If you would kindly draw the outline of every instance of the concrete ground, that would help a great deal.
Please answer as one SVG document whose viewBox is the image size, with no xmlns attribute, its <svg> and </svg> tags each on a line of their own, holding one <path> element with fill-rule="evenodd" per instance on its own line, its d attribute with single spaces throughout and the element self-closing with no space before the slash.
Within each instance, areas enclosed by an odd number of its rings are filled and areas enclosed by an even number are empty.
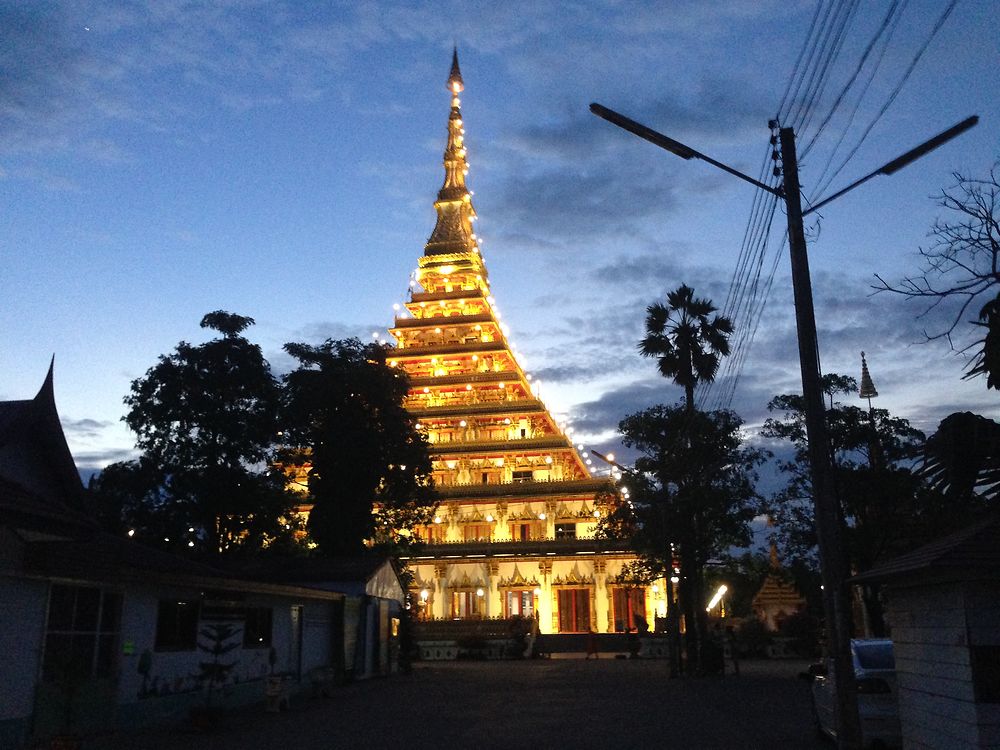
<svg viewBox="0 0 1000 750">
<path fill-rule="evenodd" d="M 408 750 L 451 748 L 500 749 L 595 748 L 792 748 L 805 750 L 828 747 L 815 736 L 808 683 L 796 678 L 806 663 L 789 661 L 754 661 L 741 663 L 740 677 L 669 679 L 666 662 L 604 658 L 594 661 L 581 658 L 501 662 L 447 662 L 415 664 L 412 674 L 362 682 L 338 688 L 332 698 L 300 698 L 281 714 L 265 714 L 261 707 L 228 715 L 215 733 L 200 734 L 181 728 L 93 738 L 84 743 L 85 750 L 174 750 L 250 750 L 257 748 L 300 750 L 351 748 L 398 748 Z"/>
</svg>

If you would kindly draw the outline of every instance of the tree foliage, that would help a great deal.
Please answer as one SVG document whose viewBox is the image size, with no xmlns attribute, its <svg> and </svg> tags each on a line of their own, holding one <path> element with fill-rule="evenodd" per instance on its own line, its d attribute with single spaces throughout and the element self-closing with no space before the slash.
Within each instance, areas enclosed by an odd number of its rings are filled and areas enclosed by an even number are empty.
<svg viewBox="0 0 1000 750">
<path fill-rule="evenodd" d="M 675 558 L 680 562 L 681 578 L 679 586 L 680 603 L 691 633 L 697 634 L 694 647 L 706 636 L 704 570 L 709 559 L 725 556 L 732 546 L 748 547 L 751 537 L 749 523 L 758 511 L 760 498 L 755 489 L 758 467 L 766 460 L 766 452 L 743 445 L 742 420 L 732 411 L 692 412 L 686 407 L 658 405 L 626 417 L 618 426 L 624 445 L 640 453 L 628 482 L 630 502 L 619 507 L 604 524 L 616 533 L 629 533 L 633 546 L 651 571 L 671 577 Z"/>
<path fill-rule="evenodd" d="M 1000 243 L 1000 162 L 983 178 L 975 178 L 954 173 L 955 183 L 938 196 L 939 204 L 951 214 L 949 220 L 937 219 L 930 230 L 931 245 L 920 249 L 921 265 L 919 272 L 892 285 L 879 276 L 875 290 L 890 292 L 926 303 L 918 318 L 940 309 L 947 312 L 943 326 L 923 332 L 927 340 L 945 339 L 954 346 L 953 335 L 971 311 L 978 319 L 971 322 L 983 331 L 983 337 L 969 345 L 957 347 L 962 351 L 976 350 L 965 377 L 987 376 L 987 388 L 1000 389 Z"/>
<path fill-rule="evenodd" d="M 833 469 L 834 487 L 846 528 L 846 539 L 851 568 L 863 572 L 879 561 L 908 550 L 970 517 L 972 503 L 950 500 L 930 486 L 916 469 L 924 444 L 924 435 L 906 420 L 881 409 L 868 410 L 835 401 L 826 413 Z M 787 479 L 786 485 L 774 498 L 770 508 L 785 559 L 813 565 L 816 540 L 812 514 L 812 498 L 802 397 L 798 393 L 775 396 L 768 405 L 771 412 L 780 412 L 782 416 L 769 418 L 762 429 L 762 436 L 790 442 L 794 449 L 792 459 L 778 462 Z M 827 392 L 857 393 L 854 379 L 832 375 L 823 377 Z"/>
<path fill-rule="evenodd" d="M 968 502 L 977 497 L 985 502 L 996 502 L 1000 495 L 1000 423 L 966 411 L 949 415 L 940 423 L 936 432 L 927 440 L 924 449 L 921 473 L 934 487 L 943 492 L 954 502 Z"/>
<path fill-rule="evenodd" d="M 260 348 L 239 334 L 253 323 L 253 319 L 217 310 L 204 316 L 200 325 L 223 334 L 197 346 L 181 341 L 171 353 L 162 355 L 143 377 L 134 380 L 124 401 L 128 409 L 124 420 L 135 434 L 140 460 L 111 466 L 93 484 L 98 500 L 132 528 L 142 531 L 147 541 L 215 554 L 239 549 L 256 550 L 286 531 L 284 520 L 293 505 L 282 474 L 269 470 L 275 444 L 280 389 Z"/>
<path fill-rule="evenodd" d="M 284 347 L 300 364 L 279 383 L 259 347 L 242 336 L 254 319 L 219 310 L 205 315 L 200 324 L 222 334 L 198 346 L 182 341 L 130 386 L 125 420 L 135 433 L 139 459 L 111 465 L 92 481 L 91 488 L 107 527 L 118 534 L 129 530 L 145 541 L 184 552 L 268 551 L 286 555 L 302 552 L 301 521 L 294 508 L 312 504 L 309 528 L 322 553 L 359 552 L 366 540 L 388 543 L 402 541 L 395 531 L 427 521 L 435 503 L 427 445 L 403 407 L 408 385 L 405 372 L 388 367 L 385 348 L 353 339 L 312 345 L 295 342 Z M 310 466 L 306 495 L 289 490 L 290 472 L 298 464 Z"/>
<path fill-rule="evenodd" d="M 367 539 L 380 544 L 399 544 L 407 539 L 396 532 L 430 521 L 435 503 L 427 443 L 403 405 L 409 384 L 405 371 L 386 365 L 386 347 L 351 339 L 339 341 L 329 340 L 317 346 L 300 343 L 287 344 L 285 348 L 300 364 L 286 376 L 283 416 L 285 451 L 283 461 L 309 465 L 308 484 L 309 499 L 313 504 L 307 528 L 322 550 L 329 554 L 358 552 Z"/>
</svg>

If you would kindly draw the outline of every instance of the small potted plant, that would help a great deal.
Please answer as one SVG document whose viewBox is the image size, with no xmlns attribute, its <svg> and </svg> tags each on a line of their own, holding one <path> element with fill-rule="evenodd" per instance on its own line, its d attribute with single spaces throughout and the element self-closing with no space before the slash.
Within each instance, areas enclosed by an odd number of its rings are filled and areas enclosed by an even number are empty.
<svg viewBox="0 0 1000 750">
<path fill-rule="evenodd" d="M 220 713 L 219 707 L 213 705 L 213 698 L 218 690 L 227 680 L 237 661 L 225 661 L 224 657 L 239 647 L 239 642 L 232 639 L 243 631 L 229 623 L 212 623 L 204 626 L 199 632 L 198 649 L 209 655 L 212 659 L 199 662 L 199 673 L 194 677 L 205 691 L 205 702 L 203 706 L 192 707 L 191 718 L 195 728 L 205 731 L 212 729 L 218 724 Z"/>
</svg>

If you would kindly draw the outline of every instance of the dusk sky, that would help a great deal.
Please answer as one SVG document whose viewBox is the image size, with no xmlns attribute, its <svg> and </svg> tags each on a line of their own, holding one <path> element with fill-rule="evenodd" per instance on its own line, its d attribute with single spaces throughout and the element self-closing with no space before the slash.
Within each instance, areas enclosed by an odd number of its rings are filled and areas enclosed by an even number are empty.
<svg viewBox="0 0 1000 750">
<path fill-rule="evenodd" d="M 541 382 L 541 398 L 591 446 L 616 451 L 615 427 L 626 413 L 683 396 L 637 353 L 646 306 L 683 282 L 722 306 L 728 297 L 756 189 L 702 162 L 681 160 L 589 114 L 589 102 L 599 102 L 756 177 L 770 152 L 768 122 L 778 111 L 817 10 L 817 2 L 409 2 L 67 2 L 0 3 L 0 227 L 0 400 L 33 397 L 54 354 L 56 398 L 70 446 L 82 471 L 131 456 L 133 439 L 121 421 L 128 385 L 180 341 L 206 341 L 201 315 L 220 308 L 257 319 L 250 332 L 279 374 L 291 366 L 282 343 L 385 334 L 434 223 L 433 201 L 442 180 L 452 45 L 457 45 L 466 88 L 462 100 L 474 199 L 494 296 L 527 370 Z M 998 398 L 980 380 L 962 381 L 964 361 L 943 343 L 917 344 L 942 318 L 916 319 L 918 304 L 871 292 L 876 273 L 892 281 L 915 271 L 934 217 L 947 217 L 932 197 L 961 173 L 983 177 L 1000 155 L 1000 18 L 995 0 L 961 0 L 931 37 L 949 2 L 821 3 L 817 21 L 854 8 L 821 88 L 784 111 L 812 104 L 798 134 L 804 195 L 814 202 L 973 113 L 981 124 L 893 177 L 879 177 L 830 205 L 807 225 L 824 371 L 859 376 L 863 349 L 881 396 L 875 401 L 930 433 L 945 414 L 966 408 L 996 419 Z M 800 389 L 783 212 L 775 212 L 762 275 L 777 261 L 773 285 L 730 403 L 754 431 L 765 417 L 770 396 Z M 823 122 L 891 8 L 897 8 L 829 123 Z M 837 176 L 830 178 L 874 120 L 870 132 Z M 894 91 L 925 44 L 925 50 L 893 99 Z M 971 326 L 961 325 L 957 344 L 971 340 Z M 713 393 L 725 392 L 729 369 Z"/>
</svg>

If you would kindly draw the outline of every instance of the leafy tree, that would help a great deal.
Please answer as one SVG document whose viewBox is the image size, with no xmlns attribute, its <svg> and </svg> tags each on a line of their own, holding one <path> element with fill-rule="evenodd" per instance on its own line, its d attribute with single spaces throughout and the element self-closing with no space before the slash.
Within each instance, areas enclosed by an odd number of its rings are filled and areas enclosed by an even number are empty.
<svg viewBox="0 0 1000 750">
<path fill-rule="evenodd" d="M 300 365 L 286 376 L 283 415 L 285 450 L 283 462 L 308 466 L 308 491 L 312 506 L 308 524 L 309 532 L 325 554 L 358 553 L 366 541 L 387 544 L 404 544 L 408 537 L 397 532 L 430 521 L 436 501 L 431 479 L 432 468 L 426 441 L 403 406 L 409 383 L 405 371 L 386 365 L 386 349 L 380 344 L 365 344 L 356 339 L 329 340 L 317 346 L 295 343 L 284 346 Z"/>
<path fill-rule="evenodd" d="M 647 308 L 646 335 L 639 345 L 639 351 L 644 356 L 656 358 L 660 374 L 684 388 L 686 408 L 690 411 L 694 411 L 694 391 L 697 384 L 714 380 L 721 357 L 729 354 L 728 336 L 733 332 L 732 322 L 727 318 L 717 315 L 710 318 L 716 309 L 710 300 L 695 298 L 693 289 L 683 284 L 677 289 L 668 293 L 666 304 L 654 303 Z"/>
<path fill-rule="evenodd" d="M 971 518 L 972 504 L 952 501 L 928 485 L 914 467 L 924 443 L 924 435 L 904 420 L 883 409 L 866 410 L 831 400 L 835 393 L 855 393 L 858 387 L 852 377 L 824 375 L 824 386 L 833 406 L 826 412 L 835 490 L 844 524 L 849 564 L 854 572 L 867 570 L 883 559 L 898 555 Z M 774 497 L 770 509 L 784 557 L 794 566 L 815 567 L 816 538 L 802 396 L 797 393 L 773 397 L 767 408 L 784 414 L 779 418 L 768 418 L 761 433 L 766 437 L 789 441 L 794 447 L 793 459 L 779 462 L 788 484 Z M 861 591 L 871 626 L 877 633 L 881 628 L 881 609 L 875 588 L 868 587 Z"/>
<path fill-rule="evenodd" d="M 991 169 L 988 177 L 980 179 L 954 173 L 955 184 L 938 195 L 939 205 L 951 212 L 951 220 L 936 219 L 928 235 L 933 239 L 930 246 L 919 250 L 922 262 L 919 273 L 891 285 L 878 275 L 875 290 L 892 292 L 908 299 L 923 300 L 926 304 L 920 318 L 937 309 L 947 310 L 947 317 L 942 327 L 923 332 L 927 340 L 945 339 L 952 345 L 953 334 L 968 314 L 979 306 L 978 321 L 971 321 L 984 332 L 984 337 L 959 350 L 977 348 L 965 377 L 987 376 L 987 388 L 1000 390 L 1000 240 L 1000 161 Z"/>
<path fill-rule="evenodd" d="M 268 468 L 275 447 L 279 387 L 259 347 L 240 335 L 254 319 L 217 310 L 203 317 L 200 326 L 218 331 L 222 335 L 198 346 L 183 341 L 131 385 L 131 393 L 123 399 L 129 410 L 123 419 L 136 434 L 136 444 L 142 455 L 139 461 L 113 465 L 94 481 L 94 491 L 102 505 L 133 529 L 157 534 L 146 541 L 216 554 L 226 551 L 261 549 L 283 531 L 294 500 L 285 490 L 285 476 Z"/>
<path fill-rule="evenodd" d="M 626 417 L 618 426 L 624 445 L 639 452 L 634 472 L 629 478 L 630 501 L 611 514 L 606 524 L 617 532 L 630 531 L 634 548 L 652 572 L 672 577 L 675 557 L 680 563 L 679 601 L 688 626 L 687 654 L 689 664 L 699 664 L 699 649 L 707 634 L 704 580 L 705 564 L 711 559 L 725 556 L 731 546 L 748 547 L 751 537 L 749 523 L 757 511 L 760 499 L 754 487 L 758 467 L 765 461 L 766 452 L 743 446 L 742 420 L 732 411 L 692 412 L 686 407 L 658 405 Z"/>
<path fill-rule="evenodd" d="M 981 500 L 984 504 L 988 502 L 995 503 L 1000 496 L 1000 423 L 969 412 L 949 414 L 939 425 L 938 430 L 926 441 L 921 473 L 933 486 L 946 494 L 949 499 L 956 502 Z"/>
</svg>

